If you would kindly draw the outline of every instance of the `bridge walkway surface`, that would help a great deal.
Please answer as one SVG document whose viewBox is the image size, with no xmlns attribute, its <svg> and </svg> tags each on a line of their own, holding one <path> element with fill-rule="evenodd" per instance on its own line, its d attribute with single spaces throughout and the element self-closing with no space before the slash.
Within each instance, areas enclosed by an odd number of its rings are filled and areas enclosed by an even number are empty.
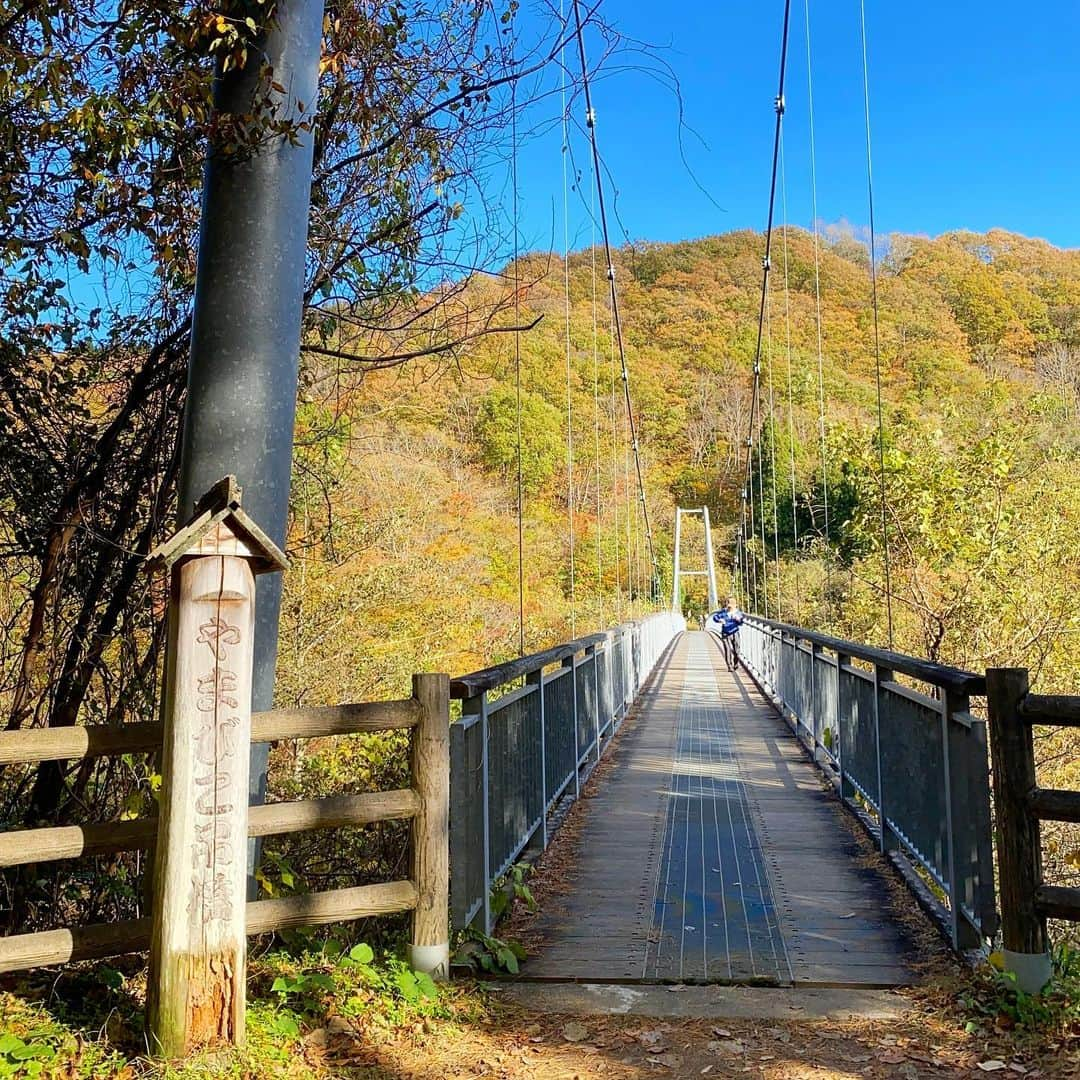
<svg viewBox="0 0 1080 1080">
<path fill-rule="evenodd" d="M 672 645 L 619 737 L 611 763 L 594 778 L 573 830 L 576 853 L 565 881 L 531 921 L 524 978 L 616 982 L 708 982 L 777 985 L 894 986 L 915 983 L 918 951 L 910 931 L 894 920 L 889 883 L 850 818 L 789 728 L 743 670 L 728 672 L 713 638 L 707 633 L 687 632 Z"/>
</svg>

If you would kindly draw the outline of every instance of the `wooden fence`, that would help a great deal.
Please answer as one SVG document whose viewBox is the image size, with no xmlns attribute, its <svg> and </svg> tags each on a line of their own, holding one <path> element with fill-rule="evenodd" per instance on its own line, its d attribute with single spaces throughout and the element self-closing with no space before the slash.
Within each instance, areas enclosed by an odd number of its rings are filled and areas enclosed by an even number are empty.
<svg viewBox="0 0 1080 1080">
<path fill-rule="evenodd" d="M 1031 695 L 1027 669 L 989 669 L 986 676 L 997 826 L 999 883 L 1002 930 L 1006 966 L 1015 973 L 1022 988 L 1036 993 L 1050 977 L 1046 918 L 1080 921 L 1080 888 L 1045 884 L 1042 872 L 1040 821 L 1080 823 L 1080 791 L 1039 788 L 1036 777 L 1032 725 L 1080 727 L 1080 697 Z"/>
<path fill-rule="evenodd" d="M 412 910 L 412 952 L 414 965 L 435 973 L 446 973 L 448 925 L 449 680 L 445 674 L 420 674 L 413 677 L 413 697 L 404 700 L 257 713 L 252 716 L 253 744 L 405 729 L 411 732 L 411 787 L 407 789 L 251 806 L 248 819 L 248 836 L 259 837 L 397 820 L 411 821 L 411 872 L 410 879 L 246 903 L 246 930 L 249 935 Z M 154 932 L 151 917 L 0 937 L 0 973 L 147 950 Z M 27 829 L 0 833 L 0 868 L 149 848 L 160 842 L 158 818 Z M 76 760 L 161 750 L 164 727 L 159 723 L 139 723 L 116 727 L 78 727 L 0 733 L 0 765 Z"/>
</svg>

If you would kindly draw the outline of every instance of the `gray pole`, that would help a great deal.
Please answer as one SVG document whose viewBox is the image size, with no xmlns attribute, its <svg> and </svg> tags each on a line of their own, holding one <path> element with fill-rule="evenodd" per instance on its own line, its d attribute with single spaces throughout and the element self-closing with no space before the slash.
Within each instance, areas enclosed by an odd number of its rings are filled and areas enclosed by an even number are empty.
<svg viewBox="0 0 1080 1080">
<path fill-rule="evenodd" d="M 680 553 L 681 537 L 681 522 L 682 510 L 676 507 L 674 555 L 672 597 L 672 611 L 679 612 L 681 595 Z"/>
<path fill-rule="evenodd" d="M 313 154 L 312 133 L 297 130 L 295 142 L 278 136 L 235 158 L 211 150 L 205 172 L 178 508 L 181 524 L 191 517 L 196 500 L 226 474 L 235 474 L 242 488 L 244 509 L 280 547 L 284 547 L 290 483 Z M 214 88 L 217 113 L 251 114 L 255 103 L 271 98 L 280 118 L 311 119 L 315 113 L 324 0 L 280 0 L 271 28 L 250 48 L 246 67 L 218 78 Z M 272 705 L 282 574 L 267 574 L 257 580 L 252 710 L 264 710 Z M 267 748 L 259 745 L 252 750 L 251 791 L 252 801 L 262 801 L 265 792 Z M 272 89 L 271 82 L 285 88 L 284 94 Z"/>
<path fill-rule="evenodd" d="M 710 612 L 715 611 L 720 607 L 719 602 L 713 548 L 711 534 L 711 527 L 709 510 L 708 506 L 704 506 L 703 511 L 706 551 L 707 555 L 708 589 L 708 601 Z"/>
</svg>

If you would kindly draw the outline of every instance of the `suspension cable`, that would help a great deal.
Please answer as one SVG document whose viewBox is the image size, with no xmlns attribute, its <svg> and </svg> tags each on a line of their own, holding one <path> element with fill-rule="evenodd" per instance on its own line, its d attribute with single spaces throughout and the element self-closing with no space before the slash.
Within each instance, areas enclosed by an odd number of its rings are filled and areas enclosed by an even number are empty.
<svg viewBox="0 0 1080 1080">
<path fill-rule="evenodd" d="M 619 471 L 616 399 L 616 372 L 614 334 L 614 315 L 612 311 L 609 332 L 610 409 L 611 415 L 612 490 L 611 495 L 612 517 L 612 529 L 614 540 L 613 564 L 615 572 L 614 581 L 615 611 L 616 622 L 622 622 L 622 597 L 619 519 L 619 498 L 618 487 Z"/>
<path fill-rule="evenodd" d="M 807 64 L 807 80 L 812 217 L 814 244 L 814 270 L 815 292 L 820 453 L 822 482 L 826 585 L 830 581 L 831 561 L 828 478 L 827 467 L 825 390 L 824 385 L 823 328 L 820 271 L 820 225 L 818 216 L 816 166 L 816 141 L 814 113 L 812 58 L 809 0 L 804 0 L 804 17 Z"/>
<path fill-rule="evenodd" d="M 659 578 L 653 535 L 648 511 L 637 429 L 633 411 L 629 381 L 611 250 L 596 130 L 596 120 L 591 97 L 591 92 L 580 11 L 580 0 L 573 0 L 573 6 L 586 110 L 586 123 L 589 132 L 605 253 L 607 260 L 611 302 L 628 419 L 637 475 L 638 489 L 646 535 L 653 582 Z"/>
<path fill-rule="evenodd" d="M 567 163 L 570 152 L 570 131 L 567 113 L 565 35 L 560 49 L 562 136 L 563 239 L 564 282 L 564 316 L 566 392 L 567 448 L 567 507 L 569 538 L 569 571 L 571 639 L 576 639 L 576 566 L 575 535 L 574 456 L 572 385 L 569 225 L 569 205 Z M 560 0 L 560 22 L 565 27 L 565 0 Z"/>
<path fill-rule="evenodd" d="M 771 614 L 769 600 L 769 582 L 767 562 L 767 555 L 768 551 L 766 541 L 765 522 L 766 516 L 763 472 L 764 466 L 762 441 L 759 437 L 756 456 L 757 462 L 759 525 L 762 552 L 761 559 L 761 581 L 763 592 L 765 618 L 769 618 Z M 761 389 L 759 380 L 758 393 L 759 401 L 758 410 L 763 422 L 764 409 L 761 403 Z"/>
<path fill-rule="evenodd" d="M 877 406 L 881 522 L 889 647 L 893 646 L 893 619 L 890 557 L 885 478 L 884 423 L 883 413 L 878 291 L 871 144 L 871 132 L 865 0 L 860 1 L 865 130 L 866 144 L 867 186 L 869 213 L 870 267 L 873 314 Z"/>
<path fill-rule="evenodd" d="M 771 313 L 772 303 L 770 294 L 767 310 L 767 383 L 769 407 L 769 433 L 771 482 L 772 494 L 774 555 L 776 616 L 779 621 L 783 621 L 781 569 L 779 545 L 778 497 L 776 461 L 776 417 L 774 387 L 774 360 L 772 336 L 772 320 Z M 784 241 L 786 251 L 786 235 Z"/>
<path fill-rule="evenodd" d="M 600 452 L 599 375 L 596 254 L 595 187 L 591 187 L 589 212 L 591 227 L 590 249 L 591 275 L 593 385 L 594 457 L 595 501 L 596 519 L 595 523 L 596 557 L 596 596 L 598 608 L 598 630 L 605 630 L 603 585 L 602 536 L 602 494 Z"/>
<path fill-rule="evenodd" d="M 515 321 L 514 342 L 516 401 L 517 529 L 518 555 L 518 634 L 519 656 L 525 656 L 524 585 L 524 506 L 522 416 L 522 388 L 520 295 L 521 291 L 520 274 L 520 235 L 518 161 L 518 140 L 516 99 L 517 79 L 511 85 L 511 130 L 512 152 L 511 164 L 513 228 L 514 234 L 513 248 L 514 266 L 513 276 Z M 511 47 L 512 55 L 516 54 L 516 27 Z"/>
<path fill-rule="evenodd" d="M 762 263 L 763 270 L 757 336 L 753 367 L 753 386 L 747 444 L 745 471 L 745 486 L 753 488 L 752 468 L 754 434 L 757 414 L 759 410 L 761 359 L 770 268 L 772 236 L 774 220 L 782 122 L 785 109 L 784 93 L 789 35 L 791 0 L 785 0 L 778 85 L 778 90 L 774 105 L 776 117 L 775 124 L 767 223 L 765 238 L 765 251 Z M 764 577 L 764 533 L 762 533 L 763 545 L 762 556 Z M 766 578 L 765 588 L 766 610 L 768 586 Z"/>
<path fill-rule="evenodd" d="M 630 467 L 630 444 L 628 430 L 623 445 L 623 487 L 625 506 L 626 541 L 625 545 L 627 566 L 627 587 L 629 611 L 629 617 L 633 618 L 634 610 L 633 603 L 636 594 L 633 555 L 632 551 L 634 519 L 635 515 L 632 509 Z M 626 407 L 620 403 L 620 419 L 624 414 L 622 410 Z"/>
<path fill-rule="evenodd" d="M 781 143 L 781 192 L 783 227 L 783 252 L 786 340 L 786 386 L 789 452 L 789 462 L 793 548 L 792 564 L 794 593 L 794 614 L 791 621 L 797 624 L 800 617 L 799 538 L 796 499 L 797 484 L 795 458 L 795 436 L 793 406 L 791 311 L 789 277 L 788 222 L 786 186 L 786 166 L 783 137 Z"/>
</svg>

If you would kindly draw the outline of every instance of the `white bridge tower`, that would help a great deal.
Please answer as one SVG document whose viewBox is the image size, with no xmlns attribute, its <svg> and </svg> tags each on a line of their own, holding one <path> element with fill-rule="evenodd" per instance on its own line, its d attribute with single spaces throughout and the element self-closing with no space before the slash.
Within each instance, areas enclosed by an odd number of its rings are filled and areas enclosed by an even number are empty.
<svg viewBox="0 0 1080 1080">
<path fill-rule="evenodd" d="M 688 509 L 676 508 L 672 610 L 677 612 L 681 610 L 681 579 L 686 576 L 703 576 L 707 578 L 709 611 L 715 611 L 719 607 L 709 511 L 707 506 Z M 704 524 L 706 555 L 706 569 L 686 570 L 681 568 L 681 557 L 682 519 L 684 515 L 702 515 Z"/>
</svg>

